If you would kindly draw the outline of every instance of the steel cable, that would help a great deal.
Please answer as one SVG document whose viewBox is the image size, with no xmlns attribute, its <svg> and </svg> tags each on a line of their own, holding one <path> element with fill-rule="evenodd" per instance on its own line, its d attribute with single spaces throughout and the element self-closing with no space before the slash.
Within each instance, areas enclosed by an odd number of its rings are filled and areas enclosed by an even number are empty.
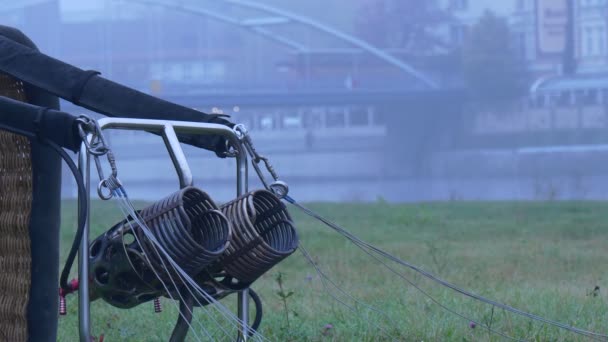
<svg viewBox="0 0 608 342">
<path fill-rule="evenodd" d="M 196 275 L 220 256 L 228 245 L 231 232 L 231 225 L 218 208 L 204 192 L 194 187 L 188 187 L 174 193 L 142 210 L 138 215 L 172 259 L 191 275 Z M 141 225 L 131 216 L 116 225 L 93 241 L 90 248 L 91 273 L 93 292 L 112 305 L 122 308 L 129 308 L 151 300 L 167 293 L 158 287 L 158 280 L 154 280 L 155 275 L 150 272 L 151 267 L 160 271 L 158 275 L 166 281 L 170 275 L 169 269 L 162 267 L 162 256 L 144 252 L 151 249 L 153 243 L 143 234 Z M 137 237 L 137 243 L 126 240 L 126 236 Z M 129 270 L 129 266 L 140 266 L 134 268 L 134 273 Z M 121 249 L 125 249 L 124 253 L 117 253 Z M 150 262 L 144 262 L 144 255 Z M 129 265 L 124 261 L 128 259 Z"/>
<path fill-rule="evenodd" d="M 588 337 L 595 340 L 608 341 L 608 335 L 592 332 L 565 324 L 523 311 L 505 304 L 495 301 L 465 290 L 438 277 L 414 265 L 400 259 L 360 239 L 342 227 L 326 219 L 300 204 L 287 195 L 284 199 L 308 215 L 318 220 L 347 238 L 361 249 L 371 251 L 385 258 L 410 269 L 416 272 L 438 284 L 470 298 L 502 309 L 524 317 L 550 325 L 577 334 Z M 467 317 L 459 314 L 441 304 L 427 293 L 423 291 L 412 283 L 407 281 L 412 285 L 443 308 L 463 318 L 468 319 Z M 385 263 L 382 262 L 383 266 L 405 279 L 401 274 L 397 272 Z M 505 337 L 509 337 L 501 333 L 496 332 Z M 516 340 L 520 339 L 510 338 Z M 371 256 L 374 255 L 367 253 Z"/>
<path fill-rule="evenodd" d="M 190 292 L 196 301 L 198 296 L 204 298 L 208 303 L 217 304 L 212 306 L 214 308 L 229 321 L 235 322 L 233 323 L 233 327 L 243 325 L 243 322 L 230 311 L 204 290 L 172 259 L 147 226 L 141 219 L 135 210 L 123 188 L 116 193 L 116 197 L 120 199 L 120 202 L 125 208 L 129 217 L 133 218 L 138 225 L 143 228 L 142 230 L 148 239 L 153 242 L 152 246 L 156 253 L 160 253 L 164 256 L 160 260 L 166 260 L 172 267 L 185 285 L 187 290 L 196 292 L 196 295 Z M 256 331 L 252 331 L 251 337 L 256 340 L 265 341 L 266 339 Z M 204 306 L 199 302 L 198 302 L 199 306 Z"/>
</svg>

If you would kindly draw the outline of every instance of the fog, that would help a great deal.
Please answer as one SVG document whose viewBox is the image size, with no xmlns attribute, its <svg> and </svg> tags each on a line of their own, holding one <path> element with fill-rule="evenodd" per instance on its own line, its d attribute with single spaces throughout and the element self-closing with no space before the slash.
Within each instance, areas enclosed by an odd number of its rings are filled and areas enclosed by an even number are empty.
<svg viewBox="0 0 608 342">
<path fill-rule="evenodd" d="M 292 196 L 302 201 L 366 201 L 533 200 L 608 199 L 608 1 L 482 0 L 368 0 L 248 1 L 92 0 L 20 1 L 0 5 L 1 24 L 17 27 L 29 36 L 45 53 L 85 69 L 99 70 L 104 77 L 156 96 L 209 113 L 230 115 L 233 122 L 246 124 L 259 151 L 270 158 L 281 178 L 290 184 Z M 161 139 L 145 132 L 106 132 L 118 158 L 119 177 L 134 198 L 156 200 L 178 188 L 177 176 Z M 231 199 L 235 193 L 234 159 L 218 159 L 212 152 L 184 146 L 197 185 L 222 201 Z M 75 188 L 65 170 L 63 196 L 75 197 Z M 62 109 L 74 114 L 84 114 L 88 111 L 64 101 Z M 260 186 L 252 169 L 250 189 Z"/>
</svg>

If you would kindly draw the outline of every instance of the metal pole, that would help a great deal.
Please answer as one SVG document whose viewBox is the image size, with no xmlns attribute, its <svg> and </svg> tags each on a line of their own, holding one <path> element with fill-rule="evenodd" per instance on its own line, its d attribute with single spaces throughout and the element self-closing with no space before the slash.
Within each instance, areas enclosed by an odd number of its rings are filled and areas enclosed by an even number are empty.
<svg viewBox="0 0 608 342">
<path fill-rule="evenodd" d="M 90 159 L 86 147 L 82 144 L 79 155 L 79 169 L 84 182 L 86 193 L 87 208 L 85 222 L 82 239 L 80 244 L 78 256 L 79 294 L 78 300 L 79 308 L 79 330 L 81 342 L 91 342 L 90 331 L 90 309 L 88 276 L 89 272 L 89 236 L 90 198 L 89 194 L 90 188 Z"/>
<path fill-rule="evenodd" d="M 177 136 L 173 127 L 167 124 L 163 129 L 163 138 L 169 154 L 176 170 L 178 174 L 181 189 L 193 185 L 193 176 L 190 168 Z"/>
<path fill-rule="evenodd" d="M 180 189 L 193 185 L 193 176 L 190 168 L 177 136 L 173 127 L 166 124 L 163 128 L 163 132 L 162 136 L 171 159 L 177 172 L 180 184 Z M 171 336 L 170 341 L 184 341 L 187 335 L 193 316 L 193 297 L 189 294 L 184 294 L 182 299 L 179 302 L 179 309 L 178 320 Z"/>
<path fill-rule="evenodd" d="M 248 340 L 249 334 L 249 328 L 248 324 L 249 320 L 249 290 L 246 289 L 238 293 L 238 315 L 242 323 L 239 330 L 238 341 L 244 342 Z M 248 159 L 243 147 L 241 145 L 237 157 L 237 197 L 242 195 L 248 192 L 248 164 L 247 159 Z"/>
</svg>

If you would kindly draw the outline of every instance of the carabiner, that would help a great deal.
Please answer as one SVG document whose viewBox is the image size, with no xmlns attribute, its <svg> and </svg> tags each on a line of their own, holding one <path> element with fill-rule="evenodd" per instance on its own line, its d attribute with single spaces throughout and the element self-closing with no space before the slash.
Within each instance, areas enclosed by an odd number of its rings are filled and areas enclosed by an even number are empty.
<svg viewBox="0 0 608 342">
<path fill-rule="evenodd" d="M 266 189 L 270 191 L 280 198 L 284 198 L 288 194 L 289 190 L 287 183 L 280 180 L 278 175 L 268 158 L 258 153 L 248 132 L 245 126 L 240 123 L 233 128 L 235 133 L 240 141 L 242 145 L 251 158 L 252 165 L 254 168 L 260 180 Z M 268 182 L 262 170 L 259 165 L 263 161 L 267 173 L 272 177 L 273 180 L 272 184 Z"/>
<path fill-rule="evenodd" d="M 123 186 L 118 179 L 117 172 L 116 161 L 112 151 L 107 144 L 98 122 L 86 116 L 82 115 L 77 120 L 79 133 L 87 149 L 87 153 L 93 156 L 97 171 L 100 180 L 97 187 L 98 196 L 103 200 L 108 200 L 112 198 L 116 190 Z M 105 155 L 111 168 L 111 173 L 109 177 L 105 179 L 100 158 Z M 105 193 L 104 189 L 109 189 Z"/>
<path fill-rule="evenodd" d="M 78 128 L 79 134 L 89 154 L 96 156 L 101 156 L 107 153 L 109 149 L 97 121 L 92 119 L 84 115 L 82 115 L 76 119 L 78 124 Z M 91 136 L 90 142 L 88 137 L 89 133 Z"/>
</svg>

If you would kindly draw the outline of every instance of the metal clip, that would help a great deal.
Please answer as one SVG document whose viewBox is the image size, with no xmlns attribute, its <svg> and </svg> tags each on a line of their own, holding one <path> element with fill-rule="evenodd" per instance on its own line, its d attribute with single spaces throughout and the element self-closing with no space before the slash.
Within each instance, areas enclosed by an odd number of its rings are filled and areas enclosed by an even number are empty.
<svg viewBox="0 0 608 342">
<path fill-rule="evenodd" d="M 107 144 L 99 126 L 96 120 L 92 119 L 84 115 L 82 115 L 77 119 L 79 134 L 89 154 L 96 156 L 102 156 L 106 154 L 109 150 Z M 89 133 L 91 135 L 91 139 L 89 141 L 88 137 Z"/>
<path fill-rule="evenodd" d="M 108 200 L 112 198 L 116 190 L 122 188 L 122 185 L 120 181 L 117 176 L 117 169 L 116 165 L 115 158 L 111 150 L 109 150 L 106 154 L 107 159 L 112 171 L 111 175 L 107 178 L 104 178 L 102 169 L 101 164 L 98 157 L 94 156 L 95 161 L 100 180 L 98 184 L 97 191 L 99 197 L 104 200 Z M 104 194 L 104 189 L 108 190 Z"/>
<path fill-rule="evenodd" d="M 241 141 L 247 152 L 250 155 L 252 162 L 254 168 L 265 188 L 273 193 L 279 198 L 283 198 L 288 195 L 289 189 L 288 184 L 280 180 L 278 175 L 268 158 L 258 153 L 248 132 L 245 126 L 240 123 L 233 128 L 237 136 Z M 267 172 L 271 175 L 273 182 L 269 183 L 259 165 L 261 161 L 263 162 Z"/>
<path fill-rule="evenodd" d="M 77 119 L 79 133 L 84 143 L 88 153 L 93 156 L 100 181 L 97 187 L 97 192 L 99 197 L 104 200 L 108 200 L 112 198 L 116 190 L 123 186 L 117 177 L 117 170 L 115 157 L 108 145 L 96 120 L 83 115 Z M 111 175 L 105 179 L 101 164 L 100 157 L 105 155 L 112 171 Z M 107 189 L 106 193 L 103 189 Z"/>
</svg>

